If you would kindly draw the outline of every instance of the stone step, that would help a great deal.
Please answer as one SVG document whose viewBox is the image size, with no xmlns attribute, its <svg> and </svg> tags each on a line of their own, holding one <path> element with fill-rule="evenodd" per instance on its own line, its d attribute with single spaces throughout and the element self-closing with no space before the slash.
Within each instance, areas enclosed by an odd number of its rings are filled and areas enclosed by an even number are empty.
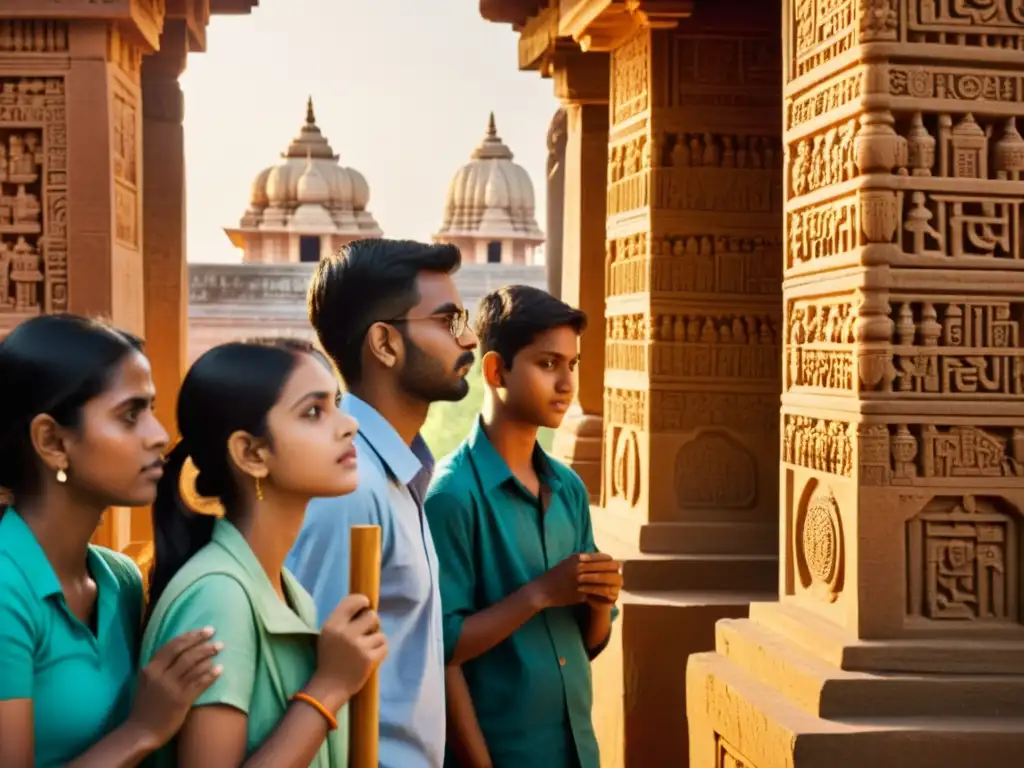
<svg viewBox="0 0 1024 768">
<path fill-rule="evenodd" d="M 1024 717 L 1024 676 L 872 674 L 845 671 L 827 663 L 768 629 L 748 619 L 725 619 L 716 624 L 716 647 L 719 653 L 811 714 L 829 719 L 843 719 L 873 717 Z"/>
<path fill-rule="evenodd" d="M 687 671 L 687 719 L 690 727 L 690 768 L 705 768 L 734 764 L 773 768 L 960 768 L 967 766 L 1019 766 L 1019 753 L 1024 750 L 1024 718 L 979 716 L 898 718 L 886 717 L 831 719 L 817 718 L 728 658 L 716 653 L 692 654 Z"/>
<path fill-rule="evenodd" d="M 640 534 L 640 550 L 647 554 L 711 554 L 734 555 L 769 555 L 777 553 L 778 522 L 763 523 L 707 522 L 680 522 L 676 523 L 650 523 L 643 525 Z"/>
<path fill-rule="evenodd" d="M 766 592 L 777 588 L 778 579 L 777 558 L 772 555 L 643 555 L 625 561 L 623 566 L 624 588 L 634 591 L 655 590 L 680 591 L 709 591 L 732 590 L 744 592 Z"/>
</svg>

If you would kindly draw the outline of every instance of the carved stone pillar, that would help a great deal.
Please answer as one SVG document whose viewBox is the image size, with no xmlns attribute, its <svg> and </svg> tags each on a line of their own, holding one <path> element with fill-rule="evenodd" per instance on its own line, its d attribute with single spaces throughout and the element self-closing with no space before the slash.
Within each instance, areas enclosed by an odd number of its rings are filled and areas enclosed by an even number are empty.
<svg viewBox="0 0 1024 768">
<path fill-rule="evenodd" d="M 658 3 L 646 3 L 631 32 L 612 49 L 607 215 L 605 420 L 603 510 L 595 513 L 595 525 L 614 525 L 641 550 L 625 564 L 626 595 L 623 616 L 626 766 L 685 764 L 688 748 L 677 702 L 684 700 L 686 655 L 711 649 L 716 619 L 745 615 L 751 600 L 771 599 L 776 588 L 778 420 L 780 377 L 782 206 L 778 10 L 755 1 L 696 7 L 689 18 L 658 19 Z"/>
<path fill-rule="evenodd" d="M 142 65 L 142 126 L 144 174 L 142 215 L 144 226 L 143 270 L 146 349 L 153 368 L 154 381 L 160 396 L 157 401 L 157 416 L 172 435 L 176 434 L 175 413 L 177 391 L 187 367 L 188 289 L 185 236 L 185 176 L 183 114 L 183 96 L 178 80 L 185 68 L 188 45 L 186 22 L 182 19 L 169 20 L 164 24 L 159 51 L 146 57 Z M 133 521 L 133 539 L 150 539 L 151 521 L 148 511 L 143 511 Z"/>
<path fill-rule="evenodd" d="M 591 327 L 582 337 L 577 402 L 555 435 L 553 454 L 572 467 L 585 482 L 593 502 L 598 502 L 601 487 L 602 429 L 602 378 L 604 366 L 604 335 L 603 331 L 604 297 L 605 187 L 608 132 L 608 57 L 604 55 L 584 55 L 578 52 L 559 55 L 554 71 L 555 91 L 564 106 L 566 132 L 563 209 L 561 299 L 587 312 Z"/>
<path fill-rule="evenodd" d="M 812 767 L 1012 765 L 1024 747 L 1024 518 L 1024 371 L 1022 367 L 1024 156 L 1019 120 L 1024 117 L 1024 8 L 1018 0 L 959 3 L 916 0 L 820 3 L 784 0 L 786 169 L 785 340 L 780 511 L 780 603 L 751 606 L 750 619 L 719 622 L 717 653 L 691 657 L 687 680 L 692 766 Z"/>
<path fill-rule="evenodd" d="M 546 232 L 545 255 L 545 262 L 548 290 L 554 296 L 561 297 L 562 248 L 565 184 L 566 116 L 564 108 L 560 107 L 552 118 L 547 135 L 548 158 L 547 163 Z"/>
</svg>

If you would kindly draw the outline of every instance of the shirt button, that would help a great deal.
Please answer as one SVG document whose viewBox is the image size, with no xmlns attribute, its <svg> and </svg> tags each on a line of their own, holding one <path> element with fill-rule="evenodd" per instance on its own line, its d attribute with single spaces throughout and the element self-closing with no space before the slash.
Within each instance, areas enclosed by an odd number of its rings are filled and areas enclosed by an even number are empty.
<svg viewBox="0 0 1024 768">
<path fill-rule="evenodd" d="M 565 657 L 559 657 L 559 665 L 563 667 L 565 666 L 566 662 L 566 661 Z"/>
</svg>

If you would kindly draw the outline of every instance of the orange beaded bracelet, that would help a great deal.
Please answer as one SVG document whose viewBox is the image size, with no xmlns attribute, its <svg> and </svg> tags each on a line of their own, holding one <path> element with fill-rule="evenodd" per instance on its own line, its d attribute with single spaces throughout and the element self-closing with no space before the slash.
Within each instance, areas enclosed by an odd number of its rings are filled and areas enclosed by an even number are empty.
<svg viewBox="0 0 1024 768">
<path fill-rule="evenodd" d="M 336 717 L 325 707 L 313 697 L 303 692 L 297 692 L 292 697 L 293 700 L 301 701 L 311 706 L 315 709 L 327 720 L 330 731 L 338 729 L 338 722 Z"/>
</svg>

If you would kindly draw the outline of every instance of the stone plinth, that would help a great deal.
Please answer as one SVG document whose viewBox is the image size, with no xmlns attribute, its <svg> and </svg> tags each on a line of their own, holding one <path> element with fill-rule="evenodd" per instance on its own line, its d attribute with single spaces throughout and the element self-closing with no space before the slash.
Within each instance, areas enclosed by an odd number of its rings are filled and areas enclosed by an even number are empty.
<svg viewBox="0 0 1024 768">
<path fill-rule="evenodd" d="M 1024 434 L 1021 325 L 1024 321 L 1021 214 L 1024 203 L 1024 143 L 1017 128 L 1024 74 L 1024 17 L 1011 1 L 967 4 L 879 0 L 868 3 L 783 3 L 786 171 L 785 337 L 779 530 L 781 604 L 753 606 L 749 619 L 719 624 L 715 653 L 690 658 L 688 705 L 693 768 L 1016 765 L 1024 745 L 1024 603 L 1022 597 Z"/>
</svg>

